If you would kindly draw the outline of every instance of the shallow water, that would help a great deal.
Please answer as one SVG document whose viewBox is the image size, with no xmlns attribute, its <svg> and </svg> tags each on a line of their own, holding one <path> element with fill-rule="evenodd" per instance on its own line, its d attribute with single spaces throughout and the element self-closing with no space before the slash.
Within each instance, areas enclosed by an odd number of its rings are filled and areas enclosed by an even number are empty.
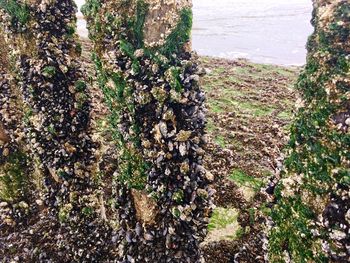
<svg viewBox="0 0 350 263">
<path fill-rule="evenodd" d="M 234 58 L 243 57 L 259 63 L 268 63 L 286 65 L 301 65 L 305 63 L 306 54 L 305 45 L 308 37 L 312 31 L 310 23 L 312 8 L 311 0 L 193 0 L 194 23 L 193 32 L 193 48 L 201 55 L 213 56 L 234 59 Z M 78 19 L 78 30 L 81 35 L 87 37 L 87 33 L 84 20 Z M 76 0 L 80 6 L 85 0 Z"/>
</svg>

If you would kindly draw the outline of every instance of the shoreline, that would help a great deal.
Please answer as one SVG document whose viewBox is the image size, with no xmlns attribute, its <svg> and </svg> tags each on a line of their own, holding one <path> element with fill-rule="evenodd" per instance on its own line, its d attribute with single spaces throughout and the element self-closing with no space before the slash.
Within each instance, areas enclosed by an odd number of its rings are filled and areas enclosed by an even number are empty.
<svg viewBox="0 0 350 263">
<path fill-rule="evenodd" d="M 305 64 L 306 60 L 306 44 L 308 36 L 312 33 L 312 27 L 310 23 L 312 10 L 311 0 L 296 0 L 292 2 L 285 0 L 262 0 L 257 2 L 252 0 L 221 0 L 219 5 L 211 0 L 193 0 L 193 24 L 192 37 L 193 49 L 200 55 L 230 59 L 245 58 L 255 63 L 289 66 L 301 66 Z M 78 33 L 87 38 L 88 34 L 82 13 L 78 11 Z M 79 0 L 79 8 L 83 2 L 83 0 Z"/>
<path fill-rule="evenodd" d="M 216 60 L 220 60 L 230 62 L 242 61 L 245 62 L 252 64 L 265 65 L 265 66 L 278 67 L 289 69 L 299 70 L 305 66 L 305 64 L 299 64 L 301 65 L 294 64 L 286 65 L 282 64 L 266 63 L 259 63 L 244 57 L 230 58 L 226 58 L 218 56 L 215 56 L 201 55 L 195 50 L 192 51 L 195 52 L 199 59 L 203 58 L 204 59 L 208 58 L 209 59 Z M 84 47 L 90 46 L 88 50 L 92 49 L 90 41 L 88 37 L 86 37 L 79 35 L 79 39 L 83 46 Z"/>
</svg>

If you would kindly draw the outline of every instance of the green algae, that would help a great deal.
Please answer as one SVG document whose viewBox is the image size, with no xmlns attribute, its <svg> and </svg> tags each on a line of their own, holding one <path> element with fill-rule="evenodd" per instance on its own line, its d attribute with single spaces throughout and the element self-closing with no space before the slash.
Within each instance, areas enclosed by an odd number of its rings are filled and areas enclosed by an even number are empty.
<svg viewBox="0 0 350 263">
<path fill-rule="evenodd" d="M 27 175 L 25 172 L 27 169 L 28 160 L 27 156 L 23 153 L 18 151 L 10 154 L 7 158 L 5 163 L 0 165 L 0 199 L 6 201 L 13 202 L 17 201 L 22 198 L 26 197 L 28 190 L 28 180 Z"/>
<path fill-rule="evenodd" d="M 346 183 L 350 169 L 344 164 L 350 160 L 349 147 L 349 135 L 333 127 L 330 123 L 338 114 L 343 112 L 348 100 L 345 95 L 348 91 L 332 87 L 331 81 L 342 78 L 347 78 L 349 70 L 349 57 L 346 53 L 344 41 L 348 41 L 349 26 L 338 22 L 349 18 L 349 5 L 345 3 L 340 3 L 334 13 L 333 23 L 325 28 L 321 28 L 319 18 L 315 9 L 313 21 L 316 29 L 313 35 L 309 38 L 308 45 L 309 54 L 307 64 L 298 81 L 297 88 L 301 93 L 305 106 L 300 108 L 291 127 L 291 136 L 288 148 L 290 154 L 285 161 L 285 170 L 282 177 L 287 178 L 298 175 L 302 183 L 294 190 L 292 195 L 286 195 L 285 185 L 281 184 L 277 187 L 276 194 L 278 202 L 272 213 L 272 218 L 276 225 L 270 233 L 270 262 L 283 262 L 286 250 L 294 262 L 331 262 L 330 255 L 321 249 L 321 244 L 325 242 L 333 246 L 329 234 L 337 226 L 321 227 L 316 224 L 320 215 L 315 206 L 321 205 L 309 201 L 306 197 L 316 200 L 331 200 L 330 196 L 335 196 L 337 185 L 344 189 L 350 186 Z M 327 209 L 325 203 L 321 209 Z M 314 233 L 319 233 L 315 237 Z"/>
<path fill-rule="evenodd" d="M 164 64 L 164 56 L 169 60 L 173 60 L 173 54 L 180 51 L 183 46 L 190 38 L 190 34 L 192 26 L 192 11 L 188 9 L 181 10 L 180 20 L 171 34 L 167 37 L 164 45 L 160 47 L 150 48 L 145 47 L 143 34 L 145 21 L 148 11 L 149 6 L 145 1 L 141 0 L 136 1 L 136 5 L 135 16 L 128 18 L 124 21 L 107 14 L 107 19 L 110 23 L 107 26 L 100 23 L 99 11 L 101 6 L 99 2 L 95 0 L 88 1 L 81 10 L 87 18 L 93 20 L 93 23 L 89 23 L 90 33 L 90 38 L 95 40 L 104 33 L 111 34 L 118 30 L 124 22 L 128 31 L 119 35 L 119 49 L 127 56 L 131 59 L 133 74 L 138 74 L 141 69 L 140 63 L 135 54 L 136 49 L 142 49 L 145 55 L 151 59 L 158 62 L 163 72 L 170 70 L 171 79 L 170 84 L 175 91 L 180 92 L 183 90 L 179 79 L 180 71 L 176 68 L 171 66 L 170 62 Z M 109 119 L 110 126 L 121 153 L 120 159 L 121 161 L 118 179 L 122 183 L 129 186 L 129 188 L 142 189 L 145 187 L 149 165 L 143 160 L 139 151 L 141 146 L 139 126 L 136 120 L 134 107 L 128 103 L 128 98 L 132 96 L 133 90 L 128 84 L 121 74 L 105 70 L 101 61 L 97 54 L 93 54 L 93 58 L 98 76 L 98 83 L 104 94 L 107 104 L 111 111 Z M 131 126 L 134 131 L 134 135 L 128 140 L 132 142 L 132 146 L 125 140 L 118 130 L 118 123 L 120 123 L 120 113 L 127 108 L 134 116 Z M 109 85 L 110 79 L 114 84 L 114 88 Z"/>
<path fill-rule="evenodd" d="M 50 78 L 54 77 L 56 74 L 56 68 L 53 66 L 47 66 L 43 68 L 42 73 L 45 77 Z"/>
<path fill-rule="evenodd" d="M 106 103 L 111 111 L 109 118 L 110 129 L 120 151 L 120 160 L 118 180 L 122 183 L 133 189 L 143 189 L 147 179 L 148 164 L 144 161 L 136 149 L 139 147 L 140 142 L 138 129 L 136 124 L 133 125 L 135 134 L 130 140 L 135 144 L 132 148 L 124 138 L 118 129 L 118 125 L 120 117 L 120 113 L 123 108 L 132 106 L 127 103 L 127 97 L 132 95 L 131 91 L 127 87 L 126 82 L 120 74 L 112 72 L 110 76 L 103 70 L 102 63 L 96 54 L 94 54 L 93 58 L 98 76 L 98 82 L 103 92 L 106 99 Z M 112 80 L 114 87 L 107 86 L 108 79 Z"/>
<path fill-rule="evenodd" d="M 17 27 L 18 25 L 22 26 L 26 24 L 29 20 L 30 16 L 28 7 L 27 6 L 23 4 L 19 4 L 17 1 L 13 0 L 0 0 L 0 8 L 4 10 L 11 18 L 11 24 L 13 27 Z"/>
<path fill-rule="evenodd" d="M 247 187 L 252 188 L 257 191 L 260 190 L 260 189 L 264 184 L 262 180 L 248 175 L 244 172 L 240 170 L 236 169 L 231 173 L 231 174 L 229 178 L 234 181 L 234 182 L 240 186 L 244 186 Z"/>
<path fill-rule="evenodd" d="M 209 231 L 212 231 L 216 229 L 223 229 L 232 224 L 237 224 L 238 215 L 238 211 L 236 209 L 224 208 L 219 207 L 215 209 L 214 210 L 210 219 L 210 222 L 208 226 Z"/>
<path fill-rule="evenodd" d="M 168 58 L 169 58 L 173 55 L 172 54 L 180 52 L 184 45 L 186 43 L 190 40 L 191 36 L 191 32 L 193 20 L 193 17 L 192 10 L 187 8 L 185 8 L 181 11 L 180 16 L 180 20 L 177 25 L 175 29 L 172 32 L 166 39 L 165 45 L 161 47 L 159 51 L 160 53 Z"/>
</svg>

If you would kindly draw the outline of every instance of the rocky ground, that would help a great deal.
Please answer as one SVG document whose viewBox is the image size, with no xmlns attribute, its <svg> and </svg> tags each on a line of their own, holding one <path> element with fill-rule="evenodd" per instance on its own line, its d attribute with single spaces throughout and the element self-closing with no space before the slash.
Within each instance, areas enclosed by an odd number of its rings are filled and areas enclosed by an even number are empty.
<svg viewBox="0 0 350 263">
<path fill-rule="evenodd" d="M 269 205 L 273 188 L 271 182 L 276 176 L 280 167 L 283 156 L 283 148 L 288 140 L 288 128 L 293 115 L 293 110 L 297 97 L 294 87 L 298 73 L 300 69 L 250 63 L 245 60 L 237 60 L 233 61 L 200 56 L 200 62 L 207 72 L 206 76 L 202 80 L 202 86 L 207 93 L 208 123 L 207 128 L 208 142 L 206 166 L 214 177 L 216 193 L 216 208 L 213 213 L 209 227 L 209 234 L 203 246 L 207 263 L 220 263 L 239 262 L 265 262 L 266 248 L 264 231 L 265 227 L 265 220 L 269 211 Z M 106 118 L 108 111 L 103 105 L 103 96 L 98 87 L 93 87 L 93 110 L 92 114 L 93 126 L 96 131 L 95 140 L 102 142 L 103 152 L 108 155 L 113 153 L 113 146 L 109 142 L 108 130 Z M 91 44 L 87 41 L 83 41 L 83 56 L 85 64 L 90 76 L 94 77 L 94 69 L 90 57 Z M 114 171 L 111 166 L 110 172 Z"/>
<path fill-rule="evenodd" d="M 202 80 L 202 85 L 207 94 L 208 120 L 208 134 L 209 140 L 207 166 L 215 178 L 216 190 L 216 203 L 217 207 L 213 214 L 209 228 L 210 232 L 204 247 L 207 263 L 222 262 L 265 262 L 266 251 L 265 234 L 265 220 L 268 215 L 273 191 L 273 182 L 278 175 L 283 157 L 283 149 L 288 140 L 289 125 L 293 115 L 293 110 L 297 97 L 294 85 L 300 68 L 287 68 L 269 65 L 254 64 L 244 60 L 231 61 L 206 57 L 202 57 L 199 62 L 207 69 L 208 73 Z"/>
</svg>

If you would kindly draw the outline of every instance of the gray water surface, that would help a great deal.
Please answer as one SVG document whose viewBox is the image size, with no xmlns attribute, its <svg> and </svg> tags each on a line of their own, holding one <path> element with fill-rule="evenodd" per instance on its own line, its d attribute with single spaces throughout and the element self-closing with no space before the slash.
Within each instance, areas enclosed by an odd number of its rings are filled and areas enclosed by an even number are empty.
<svg viewBox="0 0 350 263">
<path fill-rule="evenodd" d="M 201 55 L 213 56 L 232 59 L 239 58 L 246 58 L 254 62 L 287 65 L 304 65 L 306 58 L 306 51 L 305 47 L 308 36 L 312 33 L 312 28 L 310 24 L 312 9 L 312 4 L 311 0 L 193 0 L 194 23 L 193 30 L 193 48 Z M 78 31 L 82 36 L 87 37 L 87 33 L 85 21 L 78 19 Z M 85 1 L 83 0 L 76 0 L 79 6 Z"/>
</svg>

